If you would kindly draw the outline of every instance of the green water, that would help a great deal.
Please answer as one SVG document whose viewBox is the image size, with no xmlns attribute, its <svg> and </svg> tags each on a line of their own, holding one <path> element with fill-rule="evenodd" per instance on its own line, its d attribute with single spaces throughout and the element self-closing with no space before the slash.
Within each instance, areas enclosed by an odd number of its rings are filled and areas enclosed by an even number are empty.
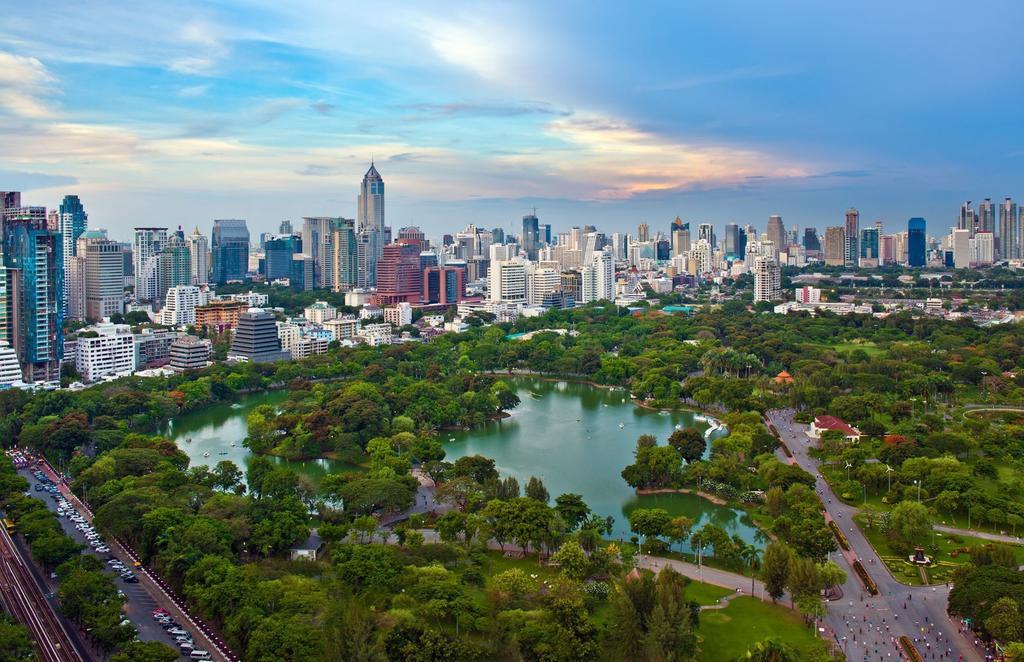
<svg viewBox="0 0 1024 662">
<path fill-rule="evenodd" d="M 245 470 L 254 456 L 241 444 L 247 435 L 247 413 L 262 404 L 278 405 L 287 398 L 288 392 L 280 390 L 244 395 L 235 402 L 215 405 L 171 419 L 160 431 L 175 442 L 189 457 L 191 466 L 206 465 L 212 468 L 221 460 L 229 460 Z M 326 473 L 359 470 L 353 465 L 339 461 L 324 459 L 296 461 L 270 457 L 278 465 L 288 467 L 308 476 L 316 483 Z"/>
<path fill-rule="evenodd" d="M 564 492 L 578 492 L 595 513 L 615 518 L 613 538 L 630 538 L 627 514 L 636 507 L 659 507 L 696 520 L 696 528 L 710 522 L 760 547 L 762 538 L 750 519 L 740 510 L 714 505 L 696 496 L 679 494 L 637 496 L 619 475 L 623 467 L 631 462 L 637 436 L 651 433 L 663 444 L 676 426 L 706 428 L 706 423 L 695 421 L 693 412 L 662 413 L 633 406 L 625 391 L 603 389 L 584 384 L 517 378 L 507 380 L 521 398 L 521 404 L 511 412 L 511 416 L 468 431 L 442 432 L 441 437 L 450 461 L 464 455 L 479 454 L 494 458 L 501 475 L 514 475 L 524 488 L 531 474 L 543 480 L 552 498 Z M 162 431 L 190 456 L 192 465 L 206 464 L 211 466 L 226 458 L 245 468 L 252 456 L 241 444 L 247 433 L 246 414 L 260 404 L 279 404 L 288 396 L 284 390 L 243 396 L 236 403 L 216 405 L 172 419 Z M 277 462 L 317 480 L 326 473 L 353 469 L 352 465 L 332 460 L 287 461 L 274 457 Z"/>
</svg>

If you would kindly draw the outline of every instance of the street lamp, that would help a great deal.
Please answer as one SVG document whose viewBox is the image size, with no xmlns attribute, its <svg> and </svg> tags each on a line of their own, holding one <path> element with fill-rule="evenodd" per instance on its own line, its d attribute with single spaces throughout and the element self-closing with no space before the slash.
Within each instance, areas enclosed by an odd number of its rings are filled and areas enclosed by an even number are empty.
<svg viewBox="0 0 1024 662">
<path fill-rule="evenodd" d="M 891 474 L 893 470 L 890 465 L 886 464 L 886 470 L 888 483 L 887 490 L 887 494 L 891 492 Z"/>
<path fill-rule="evenodd" d="M 917 485 L 918 489 L 918 501 L 920 504 L 921 500 L 921 485 L 919 480 L 914 480 L 914 484 Z"/>
</svg>

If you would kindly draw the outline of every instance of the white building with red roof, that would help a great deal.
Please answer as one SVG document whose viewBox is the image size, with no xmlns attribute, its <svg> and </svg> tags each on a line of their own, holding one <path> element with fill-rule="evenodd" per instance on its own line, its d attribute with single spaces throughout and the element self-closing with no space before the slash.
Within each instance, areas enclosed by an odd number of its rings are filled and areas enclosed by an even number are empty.
<svg viewBox="0 0 1024 662">
<path fill-rule="evenodd" d="M 840 432 L 847 439 L 854 442 L 858 441 L 861 435 L 860 431 L 850 425 L 841 419 L 833 416 L 825 415 L 816 417 L 810 427 L 809 433 L 812 438 L 820 439 L 823 432 L 832 430 Z"/>
</svg>

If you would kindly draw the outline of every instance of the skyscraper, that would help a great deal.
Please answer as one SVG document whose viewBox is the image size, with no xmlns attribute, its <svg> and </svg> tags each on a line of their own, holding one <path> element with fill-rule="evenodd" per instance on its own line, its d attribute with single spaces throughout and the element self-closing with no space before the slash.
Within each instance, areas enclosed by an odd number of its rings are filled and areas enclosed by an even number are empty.
<svg viewBox="0 0 1024 662">
<path fill-rule="evenodd" d="M 877 227 L 866 228 L 861 231 L 859 246 L 859 257 L 858 264 L 863 267 L 877 267 L 879 263 L 879 254 L 880 234 Z"/>
<path fill-rule="evenodd" d="M 844 266 L 857 266 L 859 252 L 858 248 L 859 228 L 859 213 L 855 208 L 851 208 L 846 212 L 845 219 L 845 223 Z"/>
<path fill-rule="evenodd" d="M 740 233 L 739 226 L 734 223 L 726 223 L 724 230 L 724 252 L 727 258 L 733 258 L 738 259 L 740 256 Z"/>
<path fill-rule="evenodd" d="M 712 223 L 701 223 L 698 227 L 698 240 L 702 240 L 707 241 L 713 250 L 715 249 L 716 239 Z"/>
<path fill-rule="evenodd" d="M 283 220 L 279 226 L 279 235 L 289 235 L 293 234 L 293 229 L 292 224 L 290 220 Z"/>
<path fill-rule="evenodd" d="M 847 246 L 847 242 L 845 236 L 845 231 L 843 227 L 827 227 L 825 234 L 824 258 L 826 266 L 843 266 L 845 263 L 845 253 Z"/>
<path fill-rule="evenodd" d="M 1021 244 L 1020 225 L 1017 205 L 1008 197 L 1000 204 L 998 240 L 999 254 L 1001 260 L 1017 259 L 1021 258 Z"/>
<path fill-rule="evenodd" d="M 615 296 L 614 257 L 609 253 L 602 251 L 594 254 L 590 262 L 584 265 L 581 271 L 582 278 L 581 301 L 584 303 L 603 300 L 613 301 Z"/>
<path fill-rule="evenodd" d="M 58 383 L 60 376 L 60 362 L 63 351 L 63 307 L 61 303 L 64 273 L 60 235 L 47 228 L 45 207 L 25 207 L 5 210 L 5 220 L 3 232 L 4 264 L 7 270 L 9 336 L 18 356 L 25 383 Z"/>
<path fill-rule="evenodd" d="M 371 166 L 365 174 L 361 183 L 357 201 L 357 230 L 362 236 L 358 243 L 362 245 L 361 251 L 362 259 L 359 263 L 359 281 L 366 286 L 375 286 L 377 277 L 377 264 L 383 252 L 383 246 L 391 242 L 390 231 L 385 224 L 385 187 L 381 176 L 371 161 Z"/>
<path fill-rule="evenodd" d="M 990 198 L 985 198 L 979 207 L 979 212 L 977 218 L 977 226 L 974 233 L 983 232 L 995 233 L 996 229 L 995 222 L 995 206 Z"/>
<path fill-rule="evenodd" d="M 167 228 L 153 227 L 137 227 L 134 232 L 133 257 L 133 265 L 135 288 L 135 299 L 140 302 L 157 301 L 159 294 L 159 256 L 167 242 Z"/>
<path fill-rule="evenodd" d="M 87 215 L 81 202 L 77 195 L 66 195 L 59 206 L 57 231 L 61 234 L 64 273 L 63 286 L 63 291 L 61 295 L 61 303 L 65 316 L 67 315 L 71 281 L 70 276 L 70 269 L 73 262 L 70 258 L 75 257 L 77 250 L 77 240 L 86 229 L 87 221 Z"/>
<path fill-rule="evenodd" d="M 521 244 L 527 255 L 530 260 L 536 260 L 540 242 L 539 239 L 539 221 L 534 212 L 523 217 L 522 222 L 522 227 Z"/>
<path fill-rule="evenodd" d="M 960 213 L 958 219 L 957 229 L 968 230 L 972 235 L 977 224 L 977 215 L 971 206 L 971 201 L 969 200 L 963 203 L 960 209 Z"/>
<path fill-rule="evenodd" d="M 754 261 L 753 267 L 755 282 L 754 293 L 754 302 L 769 302 L 781 299 L 781 276 L 779 264 L 772 256 L 758 256 Z"/>
<path fill-rule="evenodd" d="M 912 267 L 923 267 L 926 263 L 926 223 L 925 218 L 915 217 L 908 220 L 907 248 L 907 256 L 908 265 Z"/>
<path fill-rule="evenodd" d="M 640 242 L 645 242 L 649 241 L 649 225 L 646 223 L 640 223 L 638 226 L 638 233 L 637 240 Z"/>
<path fill-rule="evenodd" d="M 227 358 L 258 363 L 290 359 L 290 353 L 282 350 L 275 319 L 272 313 L 256 308 L 251 309 L 238 315 L 238 323 L 232 340 L 232 344 Z"/>
<path fill-rule="evenodd" d="M 302 252 L 302 241 L 300 236 L 289 234 L 279 235 L 269 239 L 265 243 L 264 254 L 261 271 L 263 276 L 268 282 L 278 279 L 291 277 L 294 254 Z"/>
<path fill-rule="evenodd" d="M 349 291 L 357 287 L 359 278 L 358 263 L 358 243 L 354 220 L 339 217 L 331 219 L 331 286 L 334 291 Z"/>
<path fill-rule="evenodd" d="M 376 301 L 378 305 L 391 305 L 402 302 L 419 303 L 422 296 L 422 272 L 420 268 L 419 248 L 410 244 L 390 244 L 384 247 L 384 252 L 379 264 Z"/>
<path fill-rule="evenodd" d="M 689 223 L 685 222 L 677 215 L 670 225 L 670 234 L 678 230 L 689 229 Z"/>
<path fill-rule="evenodd" d="M 240 281 L 244 280 L 248 269 L 249 245 L 250 238 L 245 219 L 215 219 L 213 228 L 211 245 L 212 261 L 212 282 L 219 284 L 234 280 Z"/>
<path fill-rule="evenodd" d="M 164 302 L 168 288 L 192 284 L 192 265 L 189 247 L 181 227 L 170 234 L 159 257 L 159 275 L 158 300 Z"/>
<path fill-rule="evenodd" d="M 209 244 L 207 238 L 201 234 L 197 226 L 187 238 L 187 241 L 190 259 L 190 274 L 191 284 L 196 285 L 203 285 L 209 283 L 210 269 L 210 261 Z"/>
<path fill-rule="evenodd" d="M 816 228 L 808 227 L 804 229 L 803 244 L 805 251 L 810 252 L 821 252 L 821 245 Z"/>
<path fill-rule="evenodd" d="M 314 265 L 314 278 L 313 287 L 320 288 L 330 287 L 332 283 L 332 258 L 333 250 L 331 246 L 332 222 L 332 217 L 303 217 L 302 241 L 304 252 L 312 257 Z"/>
<path fill-rule="evenodd" d="M 780 215 L 771 215 L 767 223 L 766 232 L 767 239 L 774 243 L 774 257 L 777 258 L 778 254 L 786 245 L 785 229 L 782 219 Z"/>
</svg>

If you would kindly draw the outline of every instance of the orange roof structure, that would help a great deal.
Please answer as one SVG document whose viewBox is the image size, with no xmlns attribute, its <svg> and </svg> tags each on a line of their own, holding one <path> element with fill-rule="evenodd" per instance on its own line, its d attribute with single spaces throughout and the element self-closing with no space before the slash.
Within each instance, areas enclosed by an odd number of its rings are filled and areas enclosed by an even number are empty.
<svg viewBox="0 0 1024 662">
<path fill-rule="evenodd" d="M 774 382 L 778 384 L 790 384 L 794 382 L 793 377 L 787 371 L 783 370 L 774 378 Z"/>
</svg>

